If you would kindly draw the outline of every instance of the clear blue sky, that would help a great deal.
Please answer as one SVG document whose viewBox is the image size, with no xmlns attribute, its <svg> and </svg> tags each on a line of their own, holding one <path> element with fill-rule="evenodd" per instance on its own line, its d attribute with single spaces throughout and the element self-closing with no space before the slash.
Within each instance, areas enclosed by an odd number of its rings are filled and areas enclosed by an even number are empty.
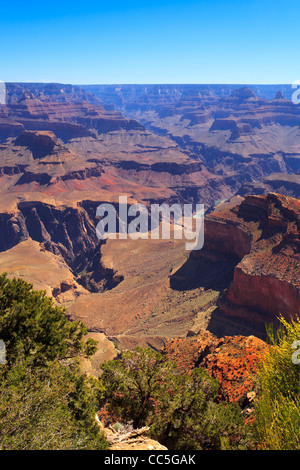
<svg viewBox="0 0 300 470">
<path fill-rule="evenodd" d="M 105 1 L 84 0 L 80 2 L 73 1 L 53 0 L 48 2 L 17 0 L 0 4 L 0 81 L 22 81 L 55 82 L 80 84 L 143 83 L 290 83 L 300 79 L 300 62 L 299 57 L 300 35 L 300 0 L 256 0 L 242 1 L 199 0 Z"/>
</svg>

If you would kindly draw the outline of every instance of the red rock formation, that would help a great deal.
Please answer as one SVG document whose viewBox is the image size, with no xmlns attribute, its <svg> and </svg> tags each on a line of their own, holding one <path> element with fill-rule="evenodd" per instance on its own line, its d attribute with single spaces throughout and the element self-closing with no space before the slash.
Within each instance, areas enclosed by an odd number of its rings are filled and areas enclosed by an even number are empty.
<svg viewBox="0 0 300 470">
<path fill-rule="evenodd" d="M 229 287 L 219 299 L 219 311 L 226 317 L 231 317 L 237 320 L 241 320 L 249 326 L 254 325 L 264 336 L 266 323 L 272 323 L 277 324 L 277 319 L 280 314 L 288 319 L 294 317 L 300 313 L 300 284 L 299 275 L 300 253 L 300 202 L 295 199 L 271 193 L 266 196 L 248 196 L 240 205 L 230 209 L 220 210 L 208 216 L 206 220 L 204 250 L 219 252 L 237 256 L 241 260 L 235 268 L 233 281 Z"/>
<path fill-rule="evenodd" d="M 218 338 L 206 330 L 201 330 L 197 335 L 192 337 L 172 339 L 167 342 L 163 351 L 166 355 L 176 363 L 179 369 L 183 372 L 189 371 L 196 367 L 204 367 L 210 375 L 218 380 L 220 384 L 219 397 L 220 400 L 226 399 L 233 402 L 246 400 L 247 394 L 255 389 L 255 372 L 257 365 L 263 356 L 266 345 L 263 341 L 253 336 L 227 336 L 222 338 Z"/>
<path fill-rule="evenodd" d="M 231 187 L 233 193 L 237 192 L 242 185 L 259 181 L 274 173 L 284 173 L 290 176 L 292 182 L 294 174 L 299 174 L 298 129 L 300 122 L 300 108 L 287 99 L 273 86 L 259 87 L 239 87 L 235 91 L 233 86 L 215 85 L 206 86 L 202 85 L 144 86 L 140 85 L 130 86 L 122 85 L 116 86 L 101 86 L 86 87 L 103 100 L 131 117 L 135 117 L 148 129 L 158 134 L 170 137 L 179 144 L 185 152 L 189 152 L 192 158 L 198 157 L 206 168 L 210 171 L 224 178 L 223 182 Z M 278 190 L 274 187 L 270 190 L 289 195 L 294 195 L 290 188 L 282 184 Z M 290 97 L 291 91 L 284 90 L 285 97 Z M 204 199 L 203 191 L 199 196 Z M 285 157 L 294 155 L 293 159 Z M 262 98 L 262 94 L 269 99 Z"/>
<path fill-rule="evenodd" d="M 41 158 L 48 154 L 52 152 L 57 142 L 57 138 L 52 132 L 42 131 L 23 131 L 18 137 L 15 141 L 15 145 L 20 146 L 25 146 L 31 150 L 34 158 Z"/>
<path fill-rule="evenodd" d="M 0 108 L 0 120 L 7 119 L 16 123 L 27 130 L 35 130 L 52 131 L 59 137 L 67 141 L 75 137 L 94 136 L 95 132 L 103 133 L 123 129 L 143 129 L 143 126 L 134 120 L 124 118 L 120 112 L 110 111 L 105 110 L 99 103 L 94 104 L 84 101 L 76 101 L 65 94 L 65 100 L 55 101 L 48 96 L 41 94 L 37 97 L 34 93 L 25 90 L 18 102 L 10 102 L 5 106 Z M 6 138 L 12 135 L 16 135 L 16 126 L 5 127 L 0 125 L 0 130 L 4 138 Z M 58 95 L 54 95 L 56 99 Z"/>
<path fill-rule="evenodd" d="M 250 252 L 251 247 L 252 235 L 251 231 L 248 228 L 243 222 L 243 220 L 238 220 L 234 223 L 228 219 L 226 220 L 222 219 L 220 213 L 214 213 L 206 218 L 205 223 L 205 250 L 214 252 L 223 253 L 236 256 L 240 259 Z"/>
</svg>

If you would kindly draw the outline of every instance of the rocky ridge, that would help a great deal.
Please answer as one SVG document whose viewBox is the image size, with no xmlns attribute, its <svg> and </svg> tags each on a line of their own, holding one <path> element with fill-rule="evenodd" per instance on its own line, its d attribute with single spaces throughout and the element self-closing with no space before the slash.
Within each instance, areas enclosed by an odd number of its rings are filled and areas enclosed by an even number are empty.
<svg viewBox="0 0 300 470">
<path fill-rule="evenodd" d="M 278 324 L 278 316 L 281 315 L 288 319 L 296 317 L 300 312 L 300 286 L 299 282 L 300 242 L 299 234 L 300 222 L 300 204 L 298 200 L 270 192 L 267 196 L 247 196 L 240 205 L 230 208 L 221 209 L 207 216 L 205 228 L 205 242 L 203 251 L 193 256 L 204 256 L 211 252 L 223 254 L 236 258 L 236 264 L 232 281 L 219 297 L 218 302 L 218 313 L 223 319 L 239 323 L 241 329 L 261 337 L 265 337 L 265 325 L 271 323 Z"/>
<path fill-rule="evenodd" d="M 208 170 L 223 177 L 225 182 L 236 192 L 243 186 L 248 190 L 247 194 L 255 194 L 251 187 L 251 183 L 255 184 L 274 173 L 284 173 L 286 180 L 293 174 L 299 174 L 299 140 L 300 108 L 291 101 L 292 87 L 259 86 L 209 85 L 159 85 L 150 87 L 121 85 L 119 86 L 94 86 L 86 89 L 94 93 L 105 102 L 120 110 L 127 116 L 138 119 L 148 130 L 171 139 L 192 156 L 201 160 Z M 292 185 L 288 188 L 282 184 L 283 194 L 297 197 Z"/>
</svg>

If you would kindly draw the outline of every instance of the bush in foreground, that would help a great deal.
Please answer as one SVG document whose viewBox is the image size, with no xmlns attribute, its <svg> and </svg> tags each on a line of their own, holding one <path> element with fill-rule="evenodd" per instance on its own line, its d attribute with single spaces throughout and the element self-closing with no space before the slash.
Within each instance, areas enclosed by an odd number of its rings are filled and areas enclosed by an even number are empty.
<svg viewBox="0 0 300 470">
<path fill-rule="evenodd" d="M 241 411 L 238 405 L 226 403 L 217 403 L 216 399 L 219 386 L 218 382 L 207 374 L 205 370 L 200 368 L 193 370 L 191 374 L 181 374 L 177 372 L 175 365 L 162 354 L 147 348 L 137 348 L 133 351 L 122 352 L 118 359 L 106 362 L 101 367 L 103 373 L 102 378 L 105 385 L 105 398 L 102 405 L 106 404 L 110 412 L 126 423 L 132 421 L 134 427 L 149 425 L 151 437 L 166 445 L 168 449 L 180 450 L 245 448 L 245 433 Z"/>
<path fill-rule="evenodd" d="M 52 299 L 48 298 L 44 292 L 33 290 L 32 285 L 20 279 L 9 280 L 4 273 L 0 278 L 0 339 L 4 340 L 6 348 L 6 364 L 0 365 L 0 450 L 77 449 L 107 449 L 107 443 L 94 420 L 97 405 L 103 393 L 103 388 L 99 380 L 80 374 L 79 361 L 81 357 L 88 357 L 96 351 L 96 343 L 90 340 L 84 342 L 83 338 L 87 331 L 85 325 L 67 320 L 65 310 L 54 305 Z"/>
<path fill-rule="evenodd" d="M 280 317 L 281 326 L 276 333 L 270 327 L 268 330 L 269 348 L 258 370 L 258 382 L 261 390 L 256 406 L 256 414 L 255 427 L 260 448 L 271 450 L 300 450 L 300 438 L 299 434 L 300 424 L 300 365 L 298 362 L 300 355 L 295 347 L 299 349 L 299 343 L 295 343 L 300 341 L 300 318 L 289 322 Z"/>
</svg>

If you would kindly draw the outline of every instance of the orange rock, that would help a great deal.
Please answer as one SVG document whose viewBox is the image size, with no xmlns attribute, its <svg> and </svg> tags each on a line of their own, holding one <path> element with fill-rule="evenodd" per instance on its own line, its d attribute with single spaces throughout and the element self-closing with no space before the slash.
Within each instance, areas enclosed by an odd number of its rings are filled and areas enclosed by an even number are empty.
<svg viewBox="0 0 300 470">
<path fill-rule="evenodd" d="M 228 336 L 219 339 L 215 336 L 206 330 L 201 330 L 197 335 L 193 337 L 172 339 L 167 342 L 163 352 L 176 363 L 179 369 L 183 372 L 189 371 L 196 367 L 203 367 L 213 377 L 219 381 L 220 385 L 219 396 L 219 400 L 227 399 L 231 402 L 236 402 L 240 400 L 245 400 L 252 396 L 247 397 L 247 393 L 252 391 L 255 384 L 255 372 L 258 362 L 263 356 L 266 346 L 263 341 L 253 336 Z"/>
</svg>

